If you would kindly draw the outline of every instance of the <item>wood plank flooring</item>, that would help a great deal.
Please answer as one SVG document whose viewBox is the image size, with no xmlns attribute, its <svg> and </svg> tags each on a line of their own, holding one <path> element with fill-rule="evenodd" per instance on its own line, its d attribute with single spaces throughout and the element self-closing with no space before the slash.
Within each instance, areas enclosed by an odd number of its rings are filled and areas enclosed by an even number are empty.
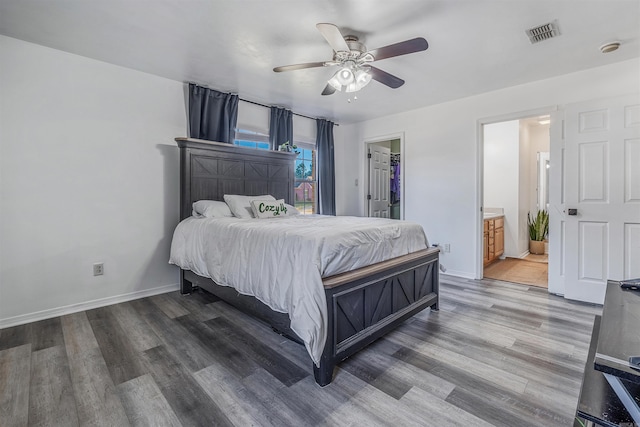
<svg viewBox="0 0 640 427">
<path fill-rule="evenodd" d="M 459 426 L 569 426 L 573 422 L 594 316 L 602 307 L 569 302 L 542 289 L 492 280 L 473 281 L 442 275 L 440 312 L 424 311 L 339 366 L 331 385 L 321 388 L 314 383 L 311 363 L 304 347 L 272 332 L 270 328 L 203 292 L 184 297 L 175 292 L 0 330 L 0 423 L 3 427 L 60 425 L 149 426 Z"/>
</svg>

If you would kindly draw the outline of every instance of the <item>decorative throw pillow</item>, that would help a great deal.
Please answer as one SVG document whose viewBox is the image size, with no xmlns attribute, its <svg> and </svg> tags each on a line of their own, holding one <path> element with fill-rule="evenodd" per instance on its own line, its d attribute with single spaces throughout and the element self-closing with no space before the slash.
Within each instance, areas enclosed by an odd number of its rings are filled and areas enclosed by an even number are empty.
<svg viewBox="0 0 640 427">
<path fill-rule="evenodd" d="M 287 209 L 287 214 L 288 216 L 299 215 L 300 213 L 300 211 L 298 209 L 291 205 L 285 203 L 285 205 Z"/>
<path fill-rule="evenodd" d="M 273 201 L 277 200 L 271 195 L 254 196 L 230 195 L 224 195 L 224 201 L 226 202 L 234 216 L 238 218 L 252 218 L 254 217 L 251 205 L 251 201 L 256 200 L 268 200 Z"/>
<path fill-rule="evenodd" d="M 192 204 L 193 209 L 192 216 L 201 218 L 202 217 L 232 217 L 234 216 L 229 207 L 226 203 L 221 201 L 205 200 L 200 200 Z"/>
<path fill-rule="evenodd" d="M 289 210 L 284 202 L 284 199 L 274 201 L 260 200 L 253 200 L 251 204 L 253 211 L 255 217 L 260 219 L 267 218 L 275 218 L 287 216 Z"/>
</svg>

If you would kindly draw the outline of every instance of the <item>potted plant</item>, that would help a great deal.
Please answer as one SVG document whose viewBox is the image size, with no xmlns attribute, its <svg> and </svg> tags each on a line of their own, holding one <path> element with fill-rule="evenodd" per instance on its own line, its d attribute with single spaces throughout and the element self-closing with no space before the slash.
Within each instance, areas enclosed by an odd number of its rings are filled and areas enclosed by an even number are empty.
<svg viewBox="0 0 640 427">
<path fill-rule="evenodd" d="M 540 210 L 533 218 L 528 212 L 527 219 L 530 240 L 529 251 L 532 254 L 545 254 L 545 240 L 548 234 L 549 224 L 549 213 L 545 210 Z"/>
<path fill-rule="evenodd" d="M 278 147 L 278 151 L 292 152 L 296 152 L 294 153 L 299 154 L 299 152 L 297 150 L 297 146 L 294 144 L 290 144 L 289 140 L 284 143 L 279 145 Z"/>
</svg>

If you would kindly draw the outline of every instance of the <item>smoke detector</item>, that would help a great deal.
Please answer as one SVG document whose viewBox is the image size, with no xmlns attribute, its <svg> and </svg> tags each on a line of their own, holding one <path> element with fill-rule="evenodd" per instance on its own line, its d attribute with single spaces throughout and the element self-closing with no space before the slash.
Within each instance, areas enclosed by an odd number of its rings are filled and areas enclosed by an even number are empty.
<svg viewBox="0 0 640 427">
<path fill-rule="evenodd" d="M 527 35 L 531 43 L 534 44 L 560 35 L 557 20 L 526 30 Z"/>
<path fill-rule="evenodd" d="M 600 47 L 600 51 L 603 53 L 607 53 L 612 52 L 618 49 L 619 48 L 621 43 L 617 41 L 613 41 L 615 42 L 610 42 L 605 44 Z"/>
</svg>

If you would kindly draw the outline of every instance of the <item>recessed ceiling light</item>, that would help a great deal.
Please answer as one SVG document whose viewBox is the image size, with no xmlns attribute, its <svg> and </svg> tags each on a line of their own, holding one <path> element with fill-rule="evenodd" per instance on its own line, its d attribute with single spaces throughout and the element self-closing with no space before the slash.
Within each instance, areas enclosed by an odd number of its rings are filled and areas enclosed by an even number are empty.
<svg viewBox="0 0 640 427">
<path fill-rule="evenodd" d="M 607 53 L 612 52 L 618 49 L 619 48 L 621 43 L 617 41 L 613 42 L 610 42 L 605 44 L 600 47 L 601 52 L 603 53 Z"/>
</svg>

